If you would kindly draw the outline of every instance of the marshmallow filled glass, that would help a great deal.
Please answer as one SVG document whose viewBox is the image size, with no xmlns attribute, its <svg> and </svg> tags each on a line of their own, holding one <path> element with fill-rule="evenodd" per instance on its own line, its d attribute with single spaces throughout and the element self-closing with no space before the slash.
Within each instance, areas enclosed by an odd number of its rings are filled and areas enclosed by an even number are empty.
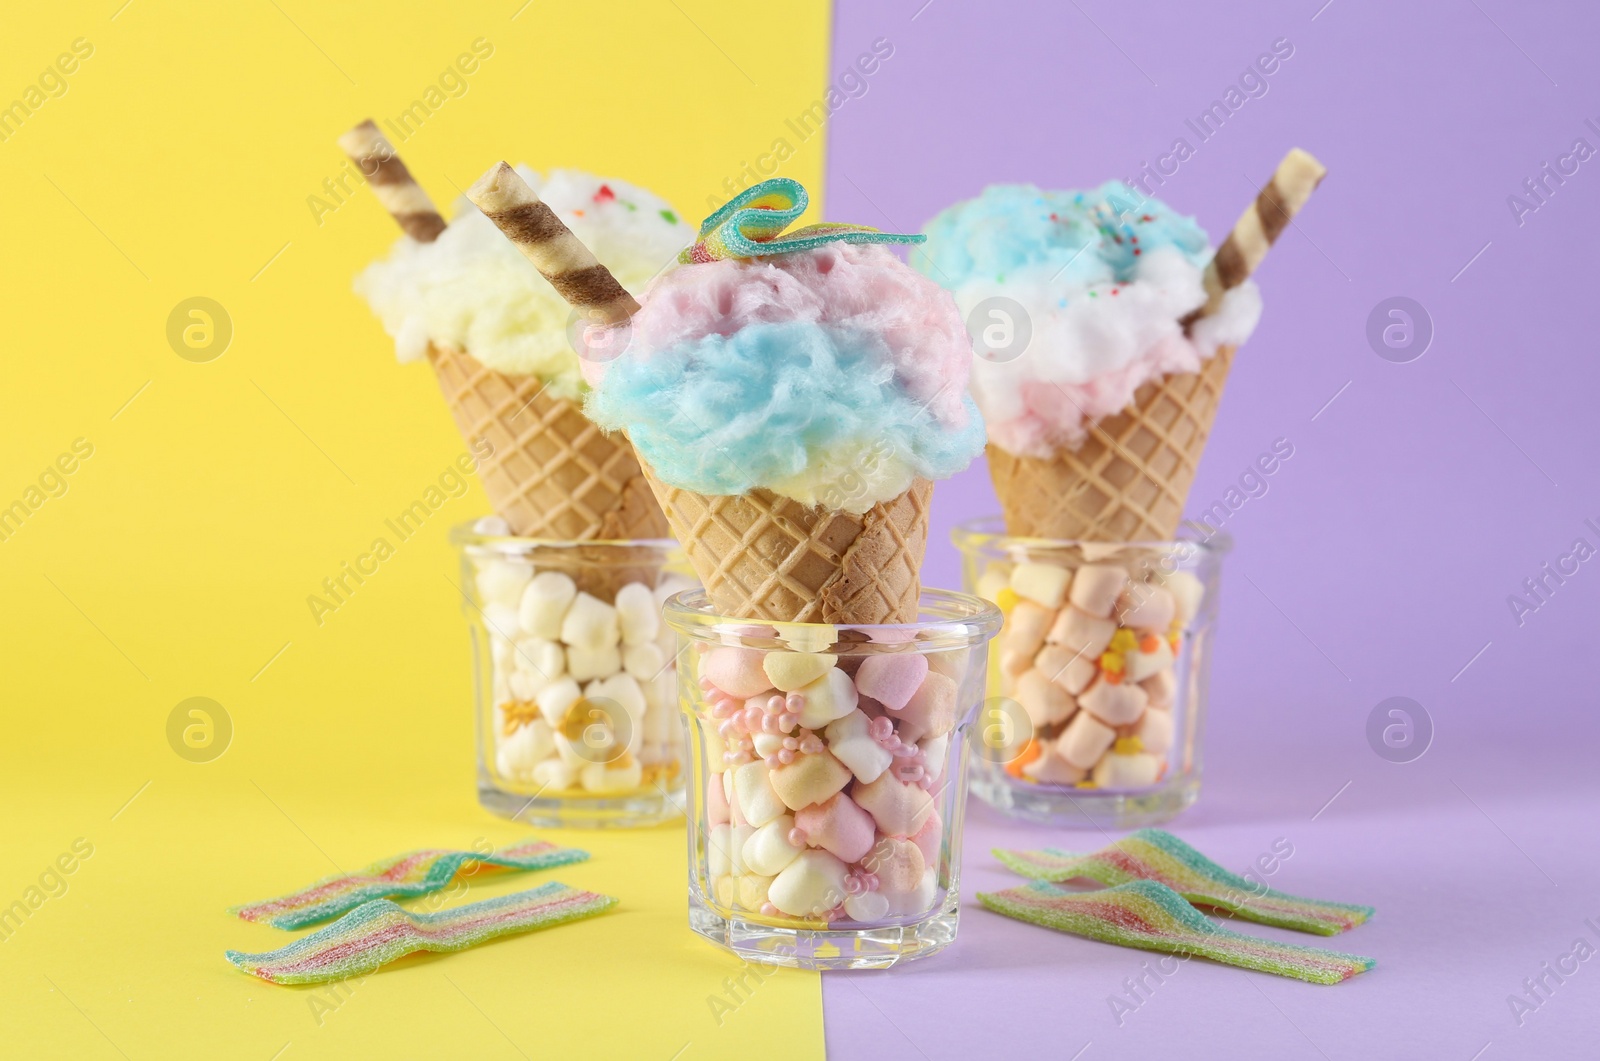
<svg viewBox="0 0 1600 1061">
<path fill-rule="evenodd" d="M 999 518 L 964 523 L 952 534 L 964 560 L 964 586 L 1000 607 L 1006 622 L 991 651 L 989 721 L 971 789 L 986 802 L 1016 817 L 1055 825 L 1133 828 L 1169 820 L 1197 799 L 1201 778 L 1201 746 L 1221 563 L 1228 542 L 1222 538 L 1144 543 L 1107 543 L 1008 537 Z"/>
<path fill-rule="evenodd" d="M 952 942 L 958 919 L 960 844 L 966 786 L 967 732 L 985 694 L 987 647 L 1002 619 L 992 604 L 968 595 L 925 589 L 918 622 L 895 625 L 838 625 L 766 622 L 720 617 L 699 589 L 669 599 L 665 618 L 681 637 L 679 691 L 689 736 L 688 827 L 690 922 L 695 931 L 748 960 L 811 969 L 874 968 L 933 953 Z"/>
<path fill-rule="evenodd" d="M 661 620 L 661 603 L 672 594 L 696 584 L 685 572 L 677 543 L 669 540 L 563 542 L 511 537 L 494 518 L 456 528 L 452 540 L 461 548 L 463 609 L 473 638 L 479 802 L 496 814 L 541 826 L 631 826 L 655 824 L 681 815 L 682 735 L 677 717 L 673 634 Z"/>
</svg>

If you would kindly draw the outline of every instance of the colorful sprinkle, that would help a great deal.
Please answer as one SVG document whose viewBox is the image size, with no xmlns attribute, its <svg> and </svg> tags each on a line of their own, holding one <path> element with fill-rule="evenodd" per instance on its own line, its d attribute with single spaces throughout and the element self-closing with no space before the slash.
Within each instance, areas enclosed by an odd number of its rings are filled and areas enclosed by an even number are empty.
<svg viewBox="0 0 1600 1061">
<path fill-rule="evenodd" d="M 252 955 L 229 949 L 226 958 L 244 972 L 280 984 L 317 983 L 365 974 L 417 950 L 445 953 L 463 950 L 499 936 L 545 928 L 603 913 L 618 901 L 614 898 L 552 882 L 540 887 L 431 914 L 412 914 L 386 898 L 364 903 L 332 924 L 280 949 Z"/>
<path fill-rule="evenodd" d="M 978 893 L 978 899 L 986 908 L 1013 918 L 1108 943 L 1159 952 L 1198 956 L 1243 968 L 1321 984 L 1336 984 L 1375 967 L 1375 959 L 1314 948 L 1309 948 L 1251 937 L 1214 924 L 1167 885 L 1151 880 L 1139 880 L 1098 891 L 1072 892 L 1042 880 L 996 893 Z"/>
<path fill-rule="evenodd" d="M 1091 854 L 1076 854 L 1054 849 L 1023 851 L 995 850 L 996 857 L 1015 872 L 1032 879 L 1057 882 L 1085 878 L 1109 887 L 1136 881 L 1156 881 L 1172 888 L 1189 901 L 1249 921 L 1322 935 L 1337 935 L 1365 922 L 1374 912 L 1372 907 L 1307 899 L 1267 888 L 1223 868 L 1171 833 L 1148 827 Z"/>
<path fill-rule="evenodd" d="M 354 873 L 331 876 L 302 889 L 279 897 L 233 908 L 230 912 L 247 921 L 265 923 L 281 929 L 291 930 L 331 918 L 380 897 L 414 898 L 444 888 L 467 865 L 519 871 L 538 870 L 584 861 L 589 857 L 586 852 L 541 841 L 530 841 L 487 854 L 470 851 L 428 849 L 398 855 L 375 863 Z"/>
</svg>

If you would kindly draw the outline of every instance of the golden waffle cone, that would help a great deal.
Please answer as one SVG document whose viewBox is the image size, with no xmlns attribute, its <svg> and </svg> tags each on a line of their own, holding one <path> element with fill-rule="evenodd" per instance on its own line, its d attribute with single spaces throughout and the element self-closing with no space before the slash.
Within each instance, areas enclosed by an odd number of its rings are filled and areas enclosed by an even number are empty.
<svg viewBox="0 0 1600 1061">
<path fill-rule="evenodd" d="M 460 432 L 466 440 L 487 439 L 494 452 L 479 462 L 478 474 L 497 513 L 507 521 L 514 535 L 569 541 L 655 539 L 668 537 L 667 522 L 655 501 L 630 443 L 623 435 L 608 436 L 585 416 L 577 403 L 543 394 L 543 385 L 535 376 L 510 376 L 490 370 L 466 353 L 431 345 L 427 355 Z"/>
<path fill-rule="evenodd" d="M 921 586 L 919 572 L 927 541 L 932 482 L 918 478 L 906 492 L 859 515 L 804 505 L 761 488 L 739 496 L 707 495 L 677 488 L 658 480 L 647 467 L 644 474 L 717 611 L 729 616 L 777 621 L 853 624 L 908 623 L 916 620 Z"/>
<path fill-rule="evenodd" d="M 1128 408 L 1089 427 L 1089 435 L 1077 449 L 1061 449 L 1048 458 L 1018 457 L 990 444 L 987 450 L 990 472 L 1001 503 L 1008 533 L 1019 536 L 1116 542 L 1171 540 L 1178 529 L 1186 499 L 1211 429 L 1235 349 L 1225 345 L 1194 374 L 1173 374 L 1141 386 Z"/>
</svg>

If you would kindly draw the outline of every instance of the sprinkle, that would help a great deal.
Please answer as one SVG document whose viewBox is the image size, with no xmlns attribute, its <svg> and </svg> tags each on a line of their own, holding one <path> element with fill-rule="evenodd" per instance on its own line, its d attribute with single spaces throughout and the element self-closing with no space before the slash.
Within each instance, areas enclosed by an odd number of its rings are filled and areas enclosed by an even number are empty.
<svg viewBox="0 0 1600 1061">
<path fill-rule="evenodd" d="M 676 224 L 678 220 L 676 215 L 672 210 L 664 209 L 659 212 L 661 217 L 670 224 Z"/>
<path fill-rule="evenodd" d="M 606 184 L 602 184 L 593 197 L 593 201 L 597 203 L 604 203 L 616 200 L 616 195 Z"/>
<path fill-rule="evenodd" d="M 1108 943 L 1165 953 L 1194 955 L 1235 966 L 1320 984 L 1336 984 L 1375 967 L 1375 959 L 1331 951 L 1281 943 L 1249 936 L 1215 925 L 1169 887 L 1154 880 L 1139 880 L 1098 891 L 1071 892 L 1042 880 L 1000 892 L 978 894 L 979 901 L 990 910 L 1024 921 Z"/>
<path fill-rule="evenodd" d="M 552 882 L 541 887 L 430 914 L 412 914 L 388 899 L 375 899 L 356 908 L 337 921 L 283 948 L 263 953 L 225 952 L 227 959 L 244 972 L 280 984 L 317 983 L 365 974 L 416 950 L 445 953 L 463 950 L 499 936 L 536 930 L 596 915 L 616 905 L 617 899 Z"/>
<path fill-rule="evenodd" d="M 488 855 L 473 851 L 426 849 L 398 855 L 375 863 L 354 873 L 330 876 L 297 891 L 275 898 L 235 907 L 230 911 L 244 920 L 265 923 L 281 929 L 291 930 L 331 918 L 379 897 L 413 898 L 443 889 L 467 865 L 522 871 L 545 869 L 587 860 L 588 854 L 580 849 L 562 848 L 544 841 L 529 841 Z"/>
<path fill-rule="evenodd" d="M 1137 880 L 1157 881 L 1176 890 L 1193 903 L 1258 923 L 1332 936 L 1364 923 L 1374 912 L 1371 907 L 1302 898 L 1273 890 L 1226 870 L 1171 833 L 1147 827 L 1092 854 L 1075 854 L 1051 848 L 1028 851 L 995 850 L 996 857 L 1011 869 L 1028 878 L 1055 882 L 1089 878 L 1109 887 Z"/>
</svg>

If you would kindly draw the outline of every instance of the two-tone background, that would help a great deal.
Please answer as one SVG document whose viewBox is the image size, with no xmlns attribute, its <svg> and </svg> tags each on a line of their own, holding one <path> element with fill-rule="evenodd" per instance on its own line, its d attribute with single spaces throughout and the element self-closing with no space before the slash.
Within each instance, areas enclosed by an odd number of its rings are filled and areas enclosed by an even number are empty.
<svg viewBox="0 0 1600 1061">
<path fill-rule="evenodd" d="M 0 425 L 0 908 L 23 899 L 31 914 L 0 937 L 5 1054 L 22 1057 L 520 1057 L 945 1059 L 975 1057 L 1500 1058 L 1592 1055 L 1600 965 L 1571 956 L 1600 948 L 1594 651 L 1600 584 L 1600 474 L 1596 473 L 1596 224 L 1600 219 L 1600 84 L 1591 57 L 1600 21 L 1585 5 L 1495 0 L 1002 3 L 891 0 L 764 6 L 705 0 L 324 5 L 278 0 L 214 6 L 107 0 L 8 10 L 0 53 L 1 305 L 9 335 Z M 697 218 L 752 176 L 795 176 L 829 217 L 907 231 L 992 180 L 1078 187 L 1158 169 L 1158 195 L 1220 236 L 1289 145 L 1316 152 L 1331 175 L 1261 270 L 1265 319 L 1238 359 L 1191 503 L 1231 534 L 1201 801 L 1176 831 L 1240 871 L 1286 840 L 1274 887 L 1378 906 L 1377 918 L 1336 945 L 1379 958 L 1375 972 L 1330 989 L 1193 964 L 1119 1008 L 1145 956 L 1006 921 L 969 904 L 972 890 L 1007 883 L 991 845 L 1100 847 L 1107 839 L 1013 826 L 978 806 L 969 814 L 961 938 L 941 957 L 885 974 L 752 976 L 686 930 L 681 831 L 573 837 L 594 859 L 545 876 L 621 897 L 604 918 L 374 975 L 337 991 L 275 987 L 242 977 L 220 954 L 280 944 L 276 930 L 230 920 L 223 908 L 411 847 L 509 842 L 527 832 L 480 812 L 473 800 L 466 644 L 446 530 L 486 510 L 478 487 L 446 500 L 338 610 L 315 619 L 305 600 L 440 478 L 463 449 L 425 368 L 400 365 L 349 280 L 394 239 L 332 140 L 367 115 L 403 128 L 403 156 L 442 203 L 498 158 L 588 169 L 646 184 Z M 948 526 L 995 507 L 981 464 L 938 490 L 928 582 L 958 580 Z M 168 719 L 190 697 L 212 700 L 220 757 L 187 751 Z M 1369 719 L 1404 709 L 1414 741 L 1397 748 L 1369 739 Z M 1240 480 L 1279 438 L 1295 451 L 1269 479 Z M 1270 75 L 1245 77 L 1273 47 L 1293 52 Z M 480 897 L 519 887 L 505 878 L 473 886 Z M 1413 324 L 1383 337 L 1397 305 Z"/>
</svg>

